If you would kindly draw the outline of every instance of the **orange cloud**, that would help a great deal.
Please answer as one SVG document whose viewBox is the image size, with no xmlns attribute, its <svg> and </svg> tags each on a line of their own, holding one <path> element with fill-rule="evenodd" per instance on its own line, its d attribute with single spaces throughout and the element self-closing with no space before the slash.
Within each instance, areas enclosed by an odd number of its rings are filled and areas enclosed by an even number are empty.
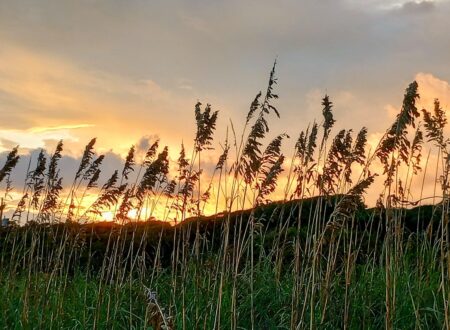
<svg viewBox="0 0 450 330">
<path fill-rule="evenodd" d="M 178 145 L 184 136 L 191 136 L 194 128 L 193 109 L 196 100 L 173 93 L 150 79 L 131 79 L 75 66 L 69 62 L 44 54 L 32 52 L 22 47 L 12 46 L 10 43 L 0 51 L 0 93 L 6 96 L 2 106 L 10 110 L 0 118 L 2 129 L 1 136 L 5 139 L 22 144 L 27 147 L 43 147 L 43 141 L 62 138 L 67 139 L 71 150 L 74 155 L 81 153 L 85 143 L 93 137 L 98 137 L 98 150 L 102 152 L 113 149 L 116 153 L 125 154 L 130 146 L 145 135 L 158 134 L 168 145 Z"/>
<path fill-rule="evenodd" d="M 450 107 L 450 86 L 449 82 L 440 79 L 431 74 L 427 73 L 418 73 L 415 78 L 419 85 L 420 102 L 418 103 L 422 106 L 428 108 L 432 107 L 434 99 L 438 98 L 440 100 L 442 107 L 449 109 Z"/>
</svg>

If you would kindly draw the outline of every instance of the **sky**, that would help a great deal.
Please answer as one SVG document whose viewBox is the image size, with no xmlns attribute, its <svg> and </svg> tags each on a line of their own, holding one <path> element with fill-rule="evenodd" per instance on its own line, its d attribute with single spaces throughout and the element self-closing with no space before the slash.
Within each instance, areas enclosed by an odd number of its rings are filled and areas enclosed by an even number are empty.
<svg viewBox="0 0 450 330">
<path fill-rule="evenodd" d="M 106 161 L 111 168 L 118 164 L 132 144 L 144 146 L 158 138 L 176 154 L 182 141 L 189 146 L 195 130 L 194 106 L 197 101 L 211 104 L 214 110 L 219 110 L 217 141 L 223 141 L 230 120 L 237 129 L 241 128 L 250 103 L 258 92 L 266 87 L 269 72 L 276 58 L 278 83 L 276 91 L 281 98 L 276 102 L 282 118 L 270 118 L 271 129 L 274 134 L 284 132 L 294 137 L 313 120 L 321 115 L 321 99 L 327 92 L 335 106 L 336 127 L 359 129 L 366 125 L 373 140 L 381 135 L 392 121 L 401 104 L 404 90 L 411 81 L 418 80 L 422 106 L 430 108 L 435 97 L 440 98 L 444 108 L 450 108 L 450 46 L 449 29 L 450 1 L 360 0 L 257 0 L 192 0 L 188 1 L 154 0 L 0 0 L 0 159 L 15 145 L 20 145 L 22 154 L 26 156 L 40 148 L 51 151 L 61 137 L 65 142 L 64 154 L 76 164 L 87 141 L 97 136 L 97 151 L 108 155 Z"/>
</svg>

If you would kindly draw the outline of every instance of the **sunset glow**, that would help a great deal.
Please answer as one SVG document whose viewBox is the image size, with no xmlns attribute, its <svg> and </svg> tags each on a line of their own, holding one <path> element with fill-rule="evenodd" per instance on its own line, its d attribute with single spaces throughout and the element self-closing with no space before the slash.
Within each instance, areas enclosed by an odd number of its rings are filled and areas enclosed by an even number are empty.
<svg viewBox="0 0 450 330">
<path fill-rule="evenodd" d="M 84 147 L 93 137 L 97 138 L 95 154 L 106 154 L 100 183 L 122 165 L 130 147 L 135 144 L 137 165 L 150 144 L 159 139 L 160 145 L 169 147 L 170 177 L 177 177 L 176 162 L 183 142 L 188 152 L 192 152 L 195 128 L 194 109 L 196 102 L 209 103 L 219 114 L 212 149 L 202 154 L 202 165 L 209 169 L 200 175 L 204 190 L 212 179 L 214 183 L 210 201 L 202 207 L 202 214 L 213 214 L 227 208 L 224 192 L 217 189 L 218 177 L 210 177 L 227 135 L 230 140 L 232 128 L 239 132 L 249 104 L 258 90 L 263 90 L 268 71 L 274 58 L 278 59 L 277 74 L 281 99 L 276 103 L 282 118 L 270 118 L 272 136 L 284 132 L 291 137 L 283 142 L 283 154 L 290 155 L 299 132 L 315 120 L 320 120 L 322 96 L 327 92 L 331 96 L 337 121 L 335 129 L 350 128 L 356 131 L 365 125 L 368 129 L 368 144 L 373 149 L 400 109 L 401 93 L 407 82 L 415 79 L 419 85 L 419 106 L 430 110 L 436 97 L 446 109 L 450 104 L 450 72 L 443 57 L 430 58 L 429 50 L 439 46 L 445 54 L 450 47 L 445 31 L 447 18 L 444 14 L 450 5 L 449 1 L 428 1 L 424 2 L 373 0 L 362 6 L 359 1 L 341 0 L 326 5 L 309 3 L 302 6 L 292 1 L 283 1 L 281 8 L 266 1 L 255 11 L 240 10 L 241 15 L 232 15 L 234 3 L 221 4 L 221 18 L 208 6 L 172 8 L 169 4 L 148 4 L 130 1 L 125 12 L 123 5 L 99 1 L 88 14 L 80 3 L 70 2 L 66 4 L 45 0 L 39 7 L 18 2 L 0 5 L 0 22 L 2 45 L 0 52 L 0 150 L 3 156 L 17 144 L 22 157 L 11 202 L 5 208 L 12 213 L 21 195 L 20 183 L 29 158 L 33 162 L 40 147 L 51 154 L 61 138 L 64 142 L 63 186 L 67 190 Z M 128 212 L 129 218 L 143 220 L 149 217 L 173 219 L 175 214 L 167 208 L 174 200 L 159 197 L 151 202 L 159 205 L 140 212 L 135 209 Z M 169 28 L 158 25 L 158 17 L 165 18 L 172 9 L 177 22 Z M 318 13 L 328 20 L 330 29 L 325 31 L 319 22 L 305 20 Z M 285 199 L 286 187 L 279 185 L 270 200 Z M 421 194 L 431 194 L 434 186 L 433 179 L 427 177 Z M 421 31 L 433 23 L 433 39 L 425 38 Z M 81 206 L 86 209 L 96 200 L 88 193 Z M 232 177 L 222 177 L 221 189 L 232 186 Z M 287 182 L 289 162 L 286 160 L 280 182 Z M 398 60 L 413 44 L 416 51 L 408 53 L 408 61 Z M 55 18 L 69 12 L 71 16 L 65 24 Z M 104 210 L 101 219 L 110 220 L 115 212 Z M 369 193 L 365 200 L 372 205 L 378 197 Z M 238 205 L 252 206 L 251 195 Z M 68 27 L 81 21 L 83 26 L 76 31 Z M 261 15 L 267 18 L 267 27 L 259 24 Z M 265 41 L 266 37 L 278 40 L 275 46 Z M 133 24 L 124 24 L 132 12 Z M 351 57 L 345 51 L 350 44 L 353 50 Z M 431 151 L 430 160 L 436 155 Z"/>
<path fill-rule="evenodd" d="M 173 0 L 0 0 L 0 329 L 205 329 L 291 329 L 450 329 L 450 0 Z"/>
</svg>

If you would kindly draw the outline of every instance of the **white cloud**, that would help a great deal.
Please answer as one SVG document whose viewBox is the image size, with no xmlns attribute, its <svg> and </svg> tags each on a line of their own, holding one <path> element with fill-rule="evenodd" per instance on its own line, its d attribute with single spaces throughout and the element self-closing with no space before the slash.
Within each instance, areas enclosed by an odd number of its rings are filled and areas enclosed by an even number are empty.
<svg viewBox="0 0 450 330">
<path fill-rule="evenodd" d="M 18 145 L 22 148 L 27 149 L 45 148 L 48 141 L 57 141 L 61 140 L 76 142 L 80 140 L 73 133 L 73 127 L 69 128 L 59 128 L 55 127 L 46 129 L 40 128 L 25 130 L 14 130 L 0 129 L 0 137 L 4 140 L 0 142 L 0 152 L 2 152 L 10 149 L 11 145 Z M 80 128 L 90 126 L 80 125 Z"/>
<path fill-rule="evenodd" d="M 435 4 L 441 3 L 448 2 L 448 0 L 367 0 L 363 1 L 359 0 L 348 0 L 346 1 L 352 5 L 359 6 L 368 6 L 374 8 L 385 10 L 389 10 L 405 8 L 408 9 L 408 7 L 413 8 L 411 7 L 416 7 L 426 9 L 426 7 L 431 6 Z"/>
</svg>

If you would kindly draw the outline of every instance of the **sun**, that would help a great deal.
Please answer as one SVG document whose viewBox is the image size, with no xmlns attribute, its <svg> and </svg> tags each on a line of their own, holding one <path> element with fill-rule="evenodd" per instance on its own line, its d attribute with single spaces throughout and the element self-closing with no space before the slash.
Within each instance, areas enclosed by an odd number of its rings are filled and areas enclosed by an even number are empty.
<svg viewBox="0 0 450 330">
<path fill-rule="evenodd" d="M 138 214 L 138 210 L 137 209 L 133 209 L 129 211 L 127 215 L 129 218 L 133 219 L 137 219 Z"/>
<path fill-rule="evenodd" d="M 105 211 L 107 212 L 102 212 L 102 217 L 104 221 L 113 221 L 113 212 L 109 211 Z"/>
</svg>

